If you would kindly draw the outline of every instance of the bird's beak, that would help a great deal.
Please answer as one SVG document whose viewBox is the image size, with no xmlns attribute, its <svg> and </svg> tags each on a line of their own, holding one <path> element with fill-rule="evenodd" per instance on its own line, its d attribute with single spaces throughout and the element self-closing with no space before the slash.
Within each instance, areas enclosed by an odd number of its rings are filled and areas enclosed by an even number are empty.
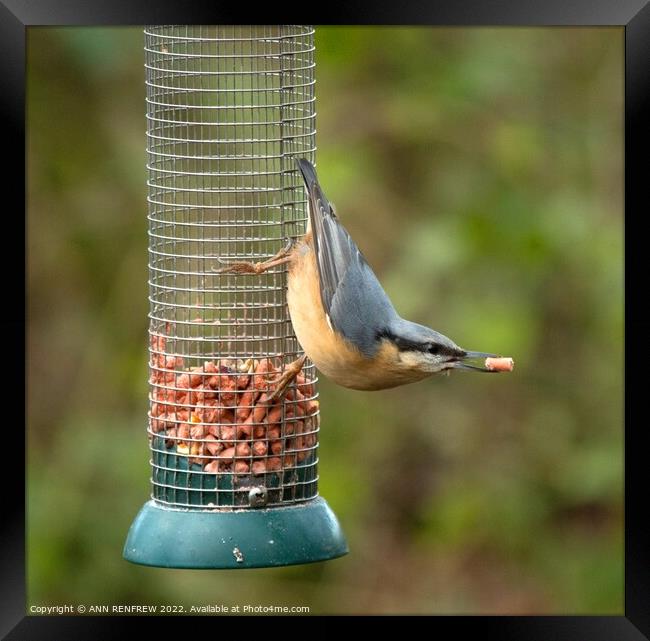
<svg viewBox="0 0 650 641">
<path fill-rule="evenodd" d="M 494 373 L 494 370 L 487 369 L 485 365 L 485 359 L 489 357 L 499 357 L 495 354 L 472 351 L 466 351 L 461 357 L 453 357 L 451 367 L 455 369 L 477 371 L 490 373 Z"/>
</svg>

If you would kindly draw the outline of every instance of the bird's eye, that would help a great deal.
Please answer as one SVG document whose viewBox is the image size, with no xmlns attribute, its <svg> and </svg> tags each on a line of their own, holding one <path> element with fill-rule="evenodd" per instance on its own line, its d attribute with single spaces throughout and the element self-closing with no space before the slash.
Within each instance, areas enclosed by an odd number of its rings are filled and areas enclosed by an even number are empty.
<svg viewBox="0 0 650 641">
<path fill-rule="evenodd" d="M 440 346 L 436 344 L 430 344 L 428 348 L 428 352 L 435 355 L 440 353 Z"/>
</svg>

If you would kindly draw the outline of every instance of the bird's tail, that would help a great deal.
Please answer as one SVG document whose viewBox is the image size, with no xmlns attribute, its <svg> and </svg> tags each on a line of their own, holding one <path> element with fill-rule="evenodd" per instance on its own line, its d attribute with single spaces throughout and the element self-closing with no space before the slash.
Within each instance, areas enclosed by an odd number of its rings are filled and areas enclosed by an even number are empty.
<svg viewBox="0 0 650 641">
<path fill-rule="evenodd" d="M 332 212 L 329 202 L 322 190 L 319 183 L 315 168 L 311 162 L 304 158 L 300 158 L 296 160 L 301 172 L 313 207 L 310 208 L 312 215 L 315 215 L 317 211 L 322 215 L 330 215 Z"/>
<path fill-rule="evenodd" d="M 304 158 L 297 158 L 296 161 L 305 181 L 308 191 L 312 183 L 318 184 L 318 180 L 315 169 L 311 162 Z"/>
</svg>

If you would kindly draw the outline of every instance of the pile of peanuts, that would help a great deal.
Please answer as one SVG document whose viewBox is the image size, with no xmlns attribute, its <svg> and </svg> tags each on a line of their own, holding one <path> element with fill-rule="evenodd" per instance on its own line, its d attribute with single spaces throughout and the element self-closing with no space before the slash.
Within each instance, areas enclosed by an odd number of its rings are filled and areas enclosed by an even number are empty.
<svg viewBox="0 0 650 641">
<path fill-rule="evenodd" d="M 318 401 L 314 399 L 315 387 L 301 370 L 281 395 L 275 394 L 282 370 L 270 359 L 248 359 L 207 361 L 200 367 L 185 368 L 183 357 L 165 354 L 166 335 L 153 334 L 151 338 L 151 404 L 149 416 L 150 434 L 164 434 L 166 447 L 188 457 L 188 463 L 201 465 L 207 473 L 261 474 L 292 467 L 306 459 L 315 445 L 318 420 Z"/>
</svg>

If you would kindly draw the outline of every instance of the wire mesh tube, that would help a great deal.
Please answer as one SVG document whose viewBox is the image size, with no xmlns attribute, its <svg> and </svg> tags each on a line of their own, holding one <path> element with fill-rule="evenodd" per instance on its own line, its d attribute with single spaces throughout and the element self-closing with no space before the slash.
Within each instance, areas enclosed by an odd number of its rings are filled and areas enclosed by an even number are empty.
<svg viewBox="0 0 650 641">
<path fill-rule="evenodd" d="M 314 367 L 308 363 L 276 405 L 266 401 L 280 372 L 302 353 L 291 328 L 286 303 L 286 265 L 258 275 L 216 273 L 225 260 L 259 261 L 270 257 L 306 229 L 307 207 L 302 181 L 295 163 L 296 156 L 314 160 L 315 138 L 313 28 L 301 26 L 157 26 L 144 29 L 147 102 L 150 335 L 150 389 L 149 432 L 152 472 L 152 500 L 165 506 L 181 508 L 248 507 L 294 503 L 317 496 L 317 441 L 319 418 Z"/>
</svg>

